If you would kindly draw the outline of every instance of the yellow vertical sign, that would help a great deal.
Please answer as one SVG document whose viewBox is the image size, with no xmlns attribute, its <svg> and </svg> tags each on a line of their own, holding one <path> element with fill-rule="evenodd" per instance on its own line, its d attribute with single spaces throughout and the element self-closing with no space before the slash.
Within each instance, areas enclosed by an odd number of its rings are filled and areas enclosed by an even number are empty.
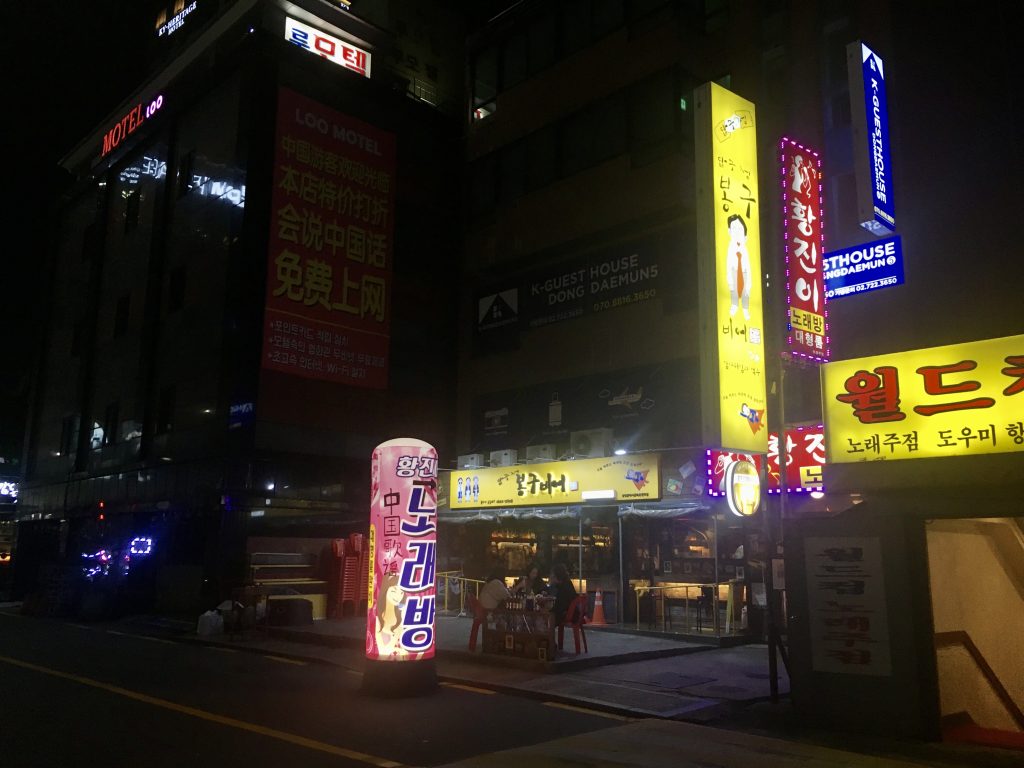
<svg viewBox="0 0 1024 768">
<path fill-rule="evenodd" d="M 697 131 L 696 156 L 699 267 L 701 322 L 702 432 L 706 445 L 748 452 L 766 452 L 768 441 L 763 329 L 763 281 L 760 254 L 760 196 L 758 188 L 755 105 L 719 85 L 709 82 L 695 91 Z"/>
</svg>

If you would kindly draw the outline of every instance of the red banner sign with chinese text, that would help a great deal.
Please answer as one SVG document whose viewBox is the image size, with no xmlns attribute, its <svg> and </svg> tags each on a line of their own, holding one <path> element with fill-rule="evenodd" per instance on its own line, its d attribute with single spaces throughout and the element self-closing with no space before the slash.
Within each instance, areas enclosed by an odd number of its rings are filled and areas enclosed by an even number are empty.
<svg viewBox="0 0 1024 768">
<path fill-rule="evenodd" d="M 817 360 L 826 360 L 829 356 L 828 328 L 822 259 L 824 252 L 822 217 L 823 187 L 820 158 L 818 153 L 788 138 L 783 138 L 780 145 L 782 189 L 782 206 L 784 218 L 784 248 L 786 263 L 787 309 L 787 342 L 790 353 Z"/>
<path fill-rule="evenodd" d="M 390 325 L 395 158 L 395 137 L 283 87 L 279 93 L 268 260 L 268 273 L 262 363 L 264 368 L 306 377 L 371 388 L 387 387 Z"/>
</svg>

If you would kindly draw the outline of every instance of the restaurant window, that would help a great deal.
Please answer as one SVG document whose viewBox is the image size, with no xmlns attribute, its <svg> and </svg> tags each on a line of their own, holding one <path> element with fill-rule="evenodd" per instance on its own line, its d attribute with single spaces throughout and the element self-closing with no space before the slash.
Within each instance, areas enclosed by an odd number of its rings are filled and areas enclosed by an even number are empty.
<svg viewBox="0 0 1024 768">
<path fill-rule="evenodd" d="M 127 331 L 130 314 L 130 295 L 124 295 L 118 298 L 115 311 L 113 334 L 113 338 L 121 338 Z"/>
</svg>

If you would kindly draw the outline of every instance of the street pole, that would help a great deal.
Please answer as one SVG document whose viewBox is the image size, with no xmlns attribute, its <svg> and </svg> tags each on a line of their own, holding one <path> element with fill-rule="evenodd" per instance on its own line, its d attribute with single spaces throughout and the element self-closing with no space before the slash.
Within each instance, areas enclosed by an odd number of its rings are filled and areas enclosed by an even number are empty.
<svg viewBox="0 0 1024 768">
<path fill-rule="evenodd" d="M 775 504 L 766 504 L 765 525 L 766 543 L 768 555 L 765 565 L 766 601 L 766 626 L 768 643 L 770 695 L 772 703 L 777 705 L 779 697 L 778 662 L 778 639 L 776 593 L 772 569 L 772 563 L 777 552 L 776 534 L 780 535 L 787 493 L 786 480 L 787 450 L 785 428 L 785 403 L 784 396 L 785 360 L 780 357 L 777 395 L 778 401 L 777 410 L 779 414 L 777 432 L 779 475 L 779 522 L 777 526 L 772 523 L 771 512 Z"/>
</svg>

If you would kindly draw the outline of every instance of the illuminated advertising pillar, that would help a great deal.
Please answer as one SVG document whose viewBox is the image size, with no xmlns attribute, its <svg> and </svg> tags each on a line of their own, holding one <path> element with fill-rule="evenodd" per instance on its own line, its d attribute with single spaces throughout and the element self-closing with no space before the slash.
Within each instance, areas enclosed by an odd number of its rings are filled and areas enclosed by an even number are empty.
<svg viewBox="0 0 1024 768">
<path fill-rule="evenodd" d="M 391 694 L 414 693 L 426 686 L 437 685 L 434 671 L 436 586 L 435 571 L 437 539 L 437 451 L 428 443 L 412 438 L 397 438 L 378 445 L 372 455 L 369 539 L 366 650 L 368 663 L 363 687 L 377 693 Z"/>
</svg>

